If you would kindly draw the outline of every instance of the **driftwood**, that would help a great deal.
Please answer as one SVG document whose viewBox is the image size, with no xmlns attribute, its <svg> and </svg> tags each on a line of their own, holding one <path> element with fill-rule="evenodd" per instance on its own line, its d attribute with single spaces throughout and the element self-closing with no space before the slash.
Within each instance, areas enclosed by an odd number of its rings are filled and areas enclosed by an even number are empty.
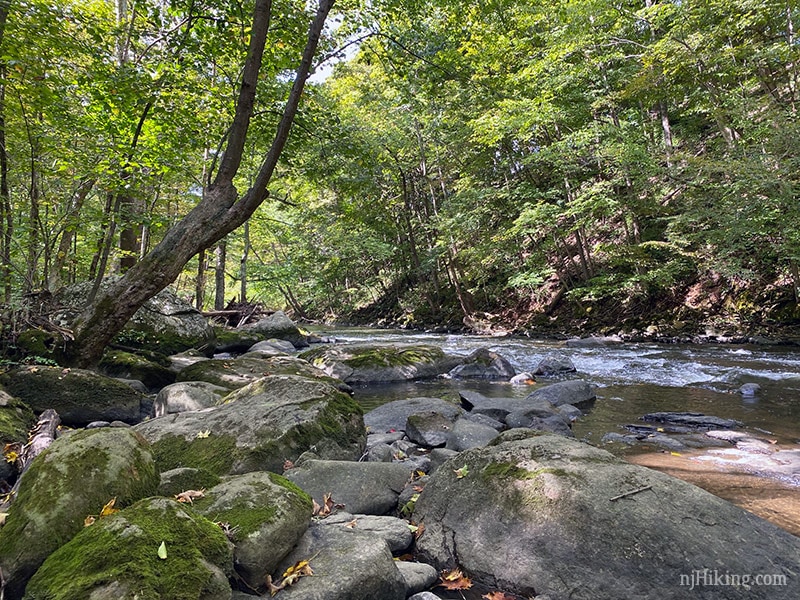
<svg viewBox="0 0 800 600">
<path fill-rule="evenodd" d="M 627 497 L 634 495 L 647 490 L 651 490 L 652 486 L 648 485 L 624 493 L 614 497 L 610 498 L 609 501 L 615 501 Z"/>
<path fill-rule="evenodd" d="M 37 423 L 30 433 L 28 443 L 24 446 L 17 460 L 18 477 L 11 491 L 7 496 L 5 501 L 0 506 L 0 511 L 4 511 L 12 503 L 20 484 L 23 475 L 35 458 L 48 447 L 54 441 L 58 427 L 61 421 L 57 412 L 52 409 L 47 409 L 41 415 Z"/>
</svg>

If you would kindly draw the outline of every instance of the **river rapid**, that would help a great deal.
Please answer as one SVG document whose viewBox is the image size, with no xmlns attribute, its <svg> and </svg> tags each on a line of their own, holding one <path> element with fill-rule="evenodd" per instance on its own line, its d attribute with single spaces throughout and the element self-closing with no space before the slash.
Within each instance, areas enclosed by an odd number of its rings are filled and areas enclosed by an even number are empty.
<svg viewBox="0 0 800 600">
<path fill-rule="evenodd" d="M 597 385 L 597 402 L 572 427 L 577 438 L 607 449 L 631 461 L 653 467 L 689 481 L 750 510 L 800 536 L 800 471 L 781 478 L 769 478 L 748 470 L 733 470 L 706 459 L 714 455 L 702 450 L 677 453 L 601 442 L 607 433 L 626 433 L 625 424 L 642 424 L 641 415 L 658 411 L 693 411 L 743 422 L 743 430 L 784 450 L 800 452 L 800 351 L 798 347 L 632 343 L 595 347 L 566 347 L 563 342 L 512 337 L 497 338 L 476 336 L 349 328 L 325 330 L 317 333 L 335 338 L 338 343 L 401 343 L 438 345 L 447 353 L 465 356 L 479 347 L 489 348 L 507 358 L 519 372 L 533 371 L 543 357 L 557 351 L 569 357 L 578 370 L 566 378 L 581 378 Z M 418 396 L 430 396 L 458 401 L 458 390 L 469 389 L 494 397 L 526 397 L 534 388 L 506 383 L 439 379 L 431 381 L 364 386 L 355 389 L 355 397 L 366 410 L 389 401 Z M 742 396 L 738 389 L 745 383 L 758 383 L 762 389 L 753 397 Z M 537 377 L 537 385 L 545 385 L 559 379 Z"/>
</svg>

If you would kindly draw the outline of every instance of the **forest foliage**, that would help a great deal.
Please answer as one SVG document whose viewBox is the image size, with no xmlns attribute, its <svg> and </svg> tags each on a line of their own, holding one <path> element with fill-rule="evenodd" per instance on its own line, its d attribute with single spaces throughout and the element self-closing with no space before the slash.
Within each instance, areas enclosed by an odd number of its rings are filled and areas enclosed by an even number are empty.
<svg viewBox="0 0 800 600">
<path fill-rule="evenodd" d="M 317 56 L 340 56 L 332 73 L 308 87 L 268 200 L 242 228 L 189 262 L 177 283 L 182 294 L 207 309 L 244 296 L 310 319 L 345 319 L 421 325 L 496 321 L 523 328 L 580 319 L 633 327 L 649 322 L 676 323 L 723 314 L 743 322 L 796 319 L 800 285 L 799 122 L 800 6 L 791 0 L 476 0 L 338 2 Z M 126 269 L 199 201 L 231 122 L 247 39 L 250 4 L 202 0 L 0 0 L 0 198 L 0 292 L 9 307 L 29 295 Z M 273 1 L 273 19 L 239 186 L 247 188 L 273 133 L 306 35 L 306 2 Z"/>
</svg>

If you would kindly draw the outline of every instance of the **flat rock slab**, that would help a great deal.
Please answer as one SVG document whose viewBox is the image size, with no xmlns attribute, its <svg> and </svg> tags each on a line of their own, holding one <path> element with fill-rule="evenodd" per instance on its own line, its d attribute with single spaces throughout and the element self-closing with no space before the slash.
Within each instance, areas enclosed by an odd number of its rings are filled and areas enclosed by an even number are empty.
<svg viewBox="0 0 800 600">
<path fill-rule="evenodd" d="M 364 422 L 370 434 L 404 431 L 409 416 L 419 413 L 428 412 L 436 412 L 451 420 L 453 420 L 464 412 L 460 407 L 453 403 L 436 398 L 421 397 L 394 401 L 380 406 L 364 414 Z"/>
<path fill-rule="evenodd" d="M 530 401 L 543 399 L 548 401 L 555 406 L 559 406 L 567 404 L 582 408 L 587 407 L 596 400 L 596 387 L 592 384 L 580 379 L 575 379 L 551 384 L 533 391 L 526 399 Z"/>
<path fill-rule="evenodd" d="M 413 535 L 407 521 L 392 516 L 354 515 L 342 510 L 319 521 L 320 525 L 342 527 L 373 535 L 385 541 L 392 553 L 400 553 L 406 550 L 412 545 Z"/>
<path fill-rule="evenodd" d="M 413 471 L 413 467 L 402 463 L 308 460 L 300 466 L 286 471 L 285 476 L 296 484 L 313 498 L 322 506 L 324 494 L 332 494 L 333 503 L 343 504 L 346 512 L 374 515 L 384 515 L 396 510 L 399 493 L 403 490 Z"/>
<path fill-rule="evenodd" d="M 533 435 L 525 430 L 509 430 L 489 447 L 464 451 L 433 474 L 416 503 L 413 519 L 426 524 L 425 534 L 416 542 L 420 558 L 439 568 L 461 567 L 477 581 L 528 596 L 581 599 L 624 598 L 684 600 L 693 596 L 731 600 L 800 598 L 800 538 L 686 482 L 625 462 L 604 451 L 572 439 L 549 435 Z M 786 586 L 702 587 L 690 591 L 691 577 L 704 569 L 733 574 L 767 574 L 785 577 Z"/>
<path fill-rule="evenodd" d="M 677 425 L 683 425 L 694 428 L 715 429 L 731 429 L 744 425 L 739 421 L 706 415 L 702 413 L 686 412 L 657 412 L 645 414 L 640 418 L 644 421 Z"/>
</svg>

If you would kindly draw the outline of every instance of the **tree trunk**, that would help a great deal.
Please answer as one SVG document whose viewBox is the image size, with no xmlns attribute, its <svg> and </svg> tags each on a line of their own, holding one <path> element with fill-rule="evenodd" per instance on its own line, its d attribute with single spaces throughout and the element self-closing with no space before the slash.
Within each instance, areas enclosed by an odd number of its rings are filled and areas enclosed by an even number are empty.
<svg viewBox="0 0 800 600">
<path fill-rule="evenodd" d="M 227 257 L 226 239 L 221 239 L 215 250 L 215 293 L 214 310 L 222 310 L 225 305 L 225 280 L 226 274 L 225 270 Z"/>
<path fill-rule="evenodd" d="M 69 359 L 75 366 L 89 366 L 96 363 L 109 342 L 146 301 L 175 280 L 187 262 L 203 248 L 209 247 L 247 220 L 268 195 L 267 188 L 289 135 L 325 22 L 335 0 L 320 0 L 316 14 L 309 28 L 306 46 L 273 141 L 251 188 L 240 197 L 232 182 L 240 167 L 247 132 L 253 111 L 257 81 L 270 22 L 271 0 L 256 0 L 248 50 L 235 116 L 217 176 L 207 189 L 205 198 L 167 232 L 161 242 L 120 279 L 112 284 L 87 307 L 76 323 L 74 342 L 69 349 Z"/>
<path fill-rule="evenodd" d="M 207 269 L 206 254 L 206 250 L 202 249 L 198 255 L 198 266 L 195 284 L 195 306 L 198 311 L 202 311 L 205 297 L 206 267 Z"/>
<path fill-rule="evenodd" d="M 247 302 L 247 262 L 250 249 L 249 220 L 244 223 L 244 246 L 242 256 L 240 260 L 240 300 L 243 304 Z"/>
<path fill-rule="evenodd" d="M 65 223 L 58 246 L 54 263 L 47 282 L 47 289 L 54 293 L 62 286 L 64 271 L 68 264 L 68 259 L 72 253 L 72 247 L 79 221 L 80 212 L 87 196 L 95 185 L 95 179 L 82 179 L 72 196 L 64 219 Z"/>
</svg>

